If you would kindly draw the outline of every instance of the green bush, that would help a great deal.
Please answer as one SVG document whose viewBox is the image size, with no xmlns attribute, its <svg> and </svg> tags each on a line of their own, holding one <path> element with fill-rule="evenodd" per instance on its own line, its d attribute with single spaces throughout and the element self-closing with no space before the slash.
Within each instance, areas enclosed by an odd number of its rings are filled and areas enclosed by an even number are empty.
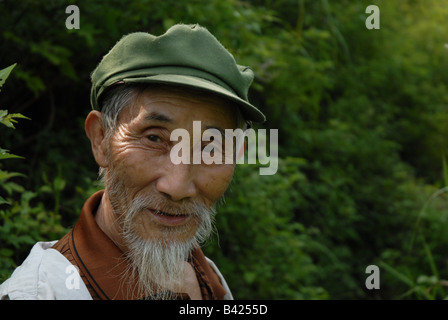
<svg viewBox="0 0 448 320">
<path fill-rule="evenodd" d="M 313 230 L 305 228 L 296 218 L 295 211 L 302 196 L 299 192 L 299 185 L 306 182 L 306 177 L 296 169 L 303 165 L 303 159 L 295 158 L 287 158 L 279 162 L 278 174 L 260 177 L 257 165 L 238 165 L 234 180 L 226 197 L 226 204 L 218 209 L 217 223 L 217 234 L 205 249 L 223 271 L 236 298 L 245 299 L 316 299 L 327 298 L 328 294 L 324 287 L 312 281 L 317 277 L 318 271 L 311 258 L 308 248 L 313 242 Z"/>
<path fill-rule="evenodd" d="M 3 282 L 10 274 L 13 269 L 17 266 L 16 261 L 21 260 L 27 255 L 30 248 L 37 241 L 46 239 L 50 237 L 57 239 L 62 235 L 65 230 L 61 225 L 58 210 L 59 193 L 63 188 L 63 182 L 60 178 L 56 179 L 52 185 L 43 185 L 40 189 L 41 192 L 48 192 L 54 195 L 56 203 L 54 211 L 50 211 L 45 208 L 41 202 L 33 203 L 38 193 L 25 190 L 23 186 L 11 180 L 14 178 L 23 176 L 23 174 L 1 170 L 1 163 L 0 165 L 0 185 L 2 189 L 0 195 L 0 267 L 0 282 Z M 8 114 L 8 110 L 0 110 L 0 123 L 11 129 L 15 129 L 14 123 L 17 123 L 17 118 L 29 119 L 20 113 Z M 0 70 L 0 87 L 2 87 L 15 65 Z M 20 157 L 9 153 L 7 150 L 0 148 L 0 160 L 9 159 L 15 159 Z M 19 200 L 15 199 L 14 195 L 19 195 Z M 1 196 L 5 193 L 5 197 Z"/>
</svg>

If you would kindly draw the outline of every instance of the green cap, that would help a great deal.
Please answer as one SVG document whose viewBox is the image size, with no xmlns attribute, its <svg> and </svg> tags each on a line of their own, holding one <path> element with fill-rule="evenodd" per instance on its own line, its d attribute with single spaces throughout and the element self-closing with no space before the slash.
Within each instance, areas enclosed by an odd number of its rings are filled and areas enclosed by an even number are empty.
<svg viewBox="0 0 448 320">
<path fill-rule="evenodd" d="M 119 83 L 153 83 L 182 86 L 206 91 L 228 99 L 238 105 L 247 121 L 264 122 L 265 118 L 262 112 L 250 103 L 248 99 L 248 91 L 254 77 L 253 71 L 248 67 L 238 65 L 233 57 L 207 29 L 198 25 L 189 25 L 179 24 L 168 29 L 166 33 L 160 36 L 156 36 L 142 32 L 131 33 L 121 38 L 113 48 L 104 57 L 92 74 L 91 104 L 94 109 L 98 109 L 98 102 L 101 95 L 109 86 Z"/>
</svg>

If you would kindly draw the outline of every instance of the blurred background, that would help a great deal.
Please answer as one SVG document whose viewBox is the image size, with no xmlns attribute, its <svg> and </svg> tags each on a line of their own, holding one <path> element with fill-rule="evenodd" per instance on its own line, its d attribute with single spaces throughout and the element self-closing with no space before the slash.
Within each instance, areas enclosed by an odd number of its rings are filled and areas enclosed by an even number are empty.
<svg viewBox="0 0 448 320">
<path fill-rule="evenodd" d="M 146 0 L 71 1 L 57 0 L 0 0 L 0 69 L 18 63 L 0 92 L 0 109 L 23 114 L 32 120 L 18 119 L 15 130 L 0 125 L 0 146 L 24 158 L 0 160 L 0 283 L 24 260 L 35 241 L 59 239 L 77 220 L 82 204 L 97 188 L 97 171 L 83 127 L 84 120 L 90 109 L 90 74 L 104 55 L 126 33 L 144 31 L 159 35 L 175 23 L 198 23 L 208 28 L 235 56 L 239 64 L 251 66 L 257 75 L 249 98 L 267 114 L 268 121 L 261 127 L 279 129 L 279 170 L 274 176 L 260 176 L 257 165 L 238 165 L 235 178 L 217 217 L 218 232 L 204 247 L 204 251 L 220 268 L 237 299 L 442 299 L 448 296 L 448 238 L 446 186 L 448 182 L 448 51 L 443 45 L 448 42 L 448 2 L 436 0 L 250 0 L 164 1 Z M 380 30 L 368 30 L 365 25 L 367 5 L 376 4 L 380 10 Z M 65 9 L 72 3 L 80 9 L 80 29 L 67 30 Z M 366 267 L 373 264 L 380 268 L 380 289 L 366 289 Z"/>
</svg>

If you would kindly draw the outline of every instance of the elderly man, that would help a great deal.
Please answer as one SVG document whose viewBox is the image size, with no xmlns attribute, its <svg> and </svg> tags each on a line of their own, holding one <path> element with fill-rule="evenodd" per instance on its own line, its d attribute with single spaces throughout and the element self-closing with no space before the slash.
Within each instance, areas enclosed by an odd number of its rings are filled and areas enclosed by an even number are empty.
<svg viewBox="0 0 448 320">
<path fill-rule="evenodd" d="M 232 55 L 204 28 L 197 25 L 176 25 L 159 37 L 142 32 L 125 35 L 102 60 L 92 74 L 91 104 L 94 109 L 86 118 L 85 127 L 105 188 L 91 196 L 84 205 L 79 220 L 71 231 L 58 241 L 37 243 L 25 261 L 0 288 L 0 299 L 233 299 L 229 287 L 214 263 L 203 255 L 199 245 L 212 232 L 215 207 L 228 187 L 235 169 L 234 163 L 173 163 L 170 151 L 175 143 L 170 134 L 179 127 L 192 133 L 194 123 L 200 123 L 202 131 L 212 128 L 222 132 L 226 129 L 244 128 L 248 121 L 264 122 L 264 115 L 248 102 L 248 90 L 254 75 L 250 68 L 237 65 Z M 214 141 L 210 139 L 192 147 L 201 150 Z"/>
</svg>

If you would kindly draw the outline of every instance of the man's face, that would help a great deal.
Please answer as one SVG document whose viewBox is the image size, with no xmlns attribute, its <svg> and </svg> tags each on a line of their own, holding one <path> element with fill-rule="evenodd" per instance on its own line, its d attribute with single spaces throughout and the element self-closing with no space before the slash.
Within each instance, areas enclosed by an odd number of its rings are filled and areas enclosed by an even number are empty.
<svg viewBox="0 0 448 320">
<path fill-rule="evenodd" d="M 115 212 L 119 214 L 118 221 L 127 219 L 123 215 L 133 205 L 140 203 L 128 223 L 134 234 L 142 240 L 155 240 L 162 243 L 183 242 L 193 238 L 204 219 L 203 215 L 222 197 L 232 178 L 234 170 L 234 164 L 173 164 L 170 159 L 170 149 L 178 141 L 170 141 L 170 135 L 173 130 L 183 127 L 193 138 L 193 121 L 201 121 L 202 131 L 208 128 L 216 128 L 222 130 L 236 127 L 236 118 L 233 108 L 220 99 L 207 97 L 201 97 L 175 90 L 152 89 L 141 94 L 133 105 L 126 108 L 120 113 L 118 127 L 110 138 L 109 153 L 108 182 L 106 188 Z M 193 212 L 200 210 L 202 214 Z M 203 146 L 209 142 L 202 142 Z M 192 144 L 189 150 L 193 150 Z"/>
</svg>

